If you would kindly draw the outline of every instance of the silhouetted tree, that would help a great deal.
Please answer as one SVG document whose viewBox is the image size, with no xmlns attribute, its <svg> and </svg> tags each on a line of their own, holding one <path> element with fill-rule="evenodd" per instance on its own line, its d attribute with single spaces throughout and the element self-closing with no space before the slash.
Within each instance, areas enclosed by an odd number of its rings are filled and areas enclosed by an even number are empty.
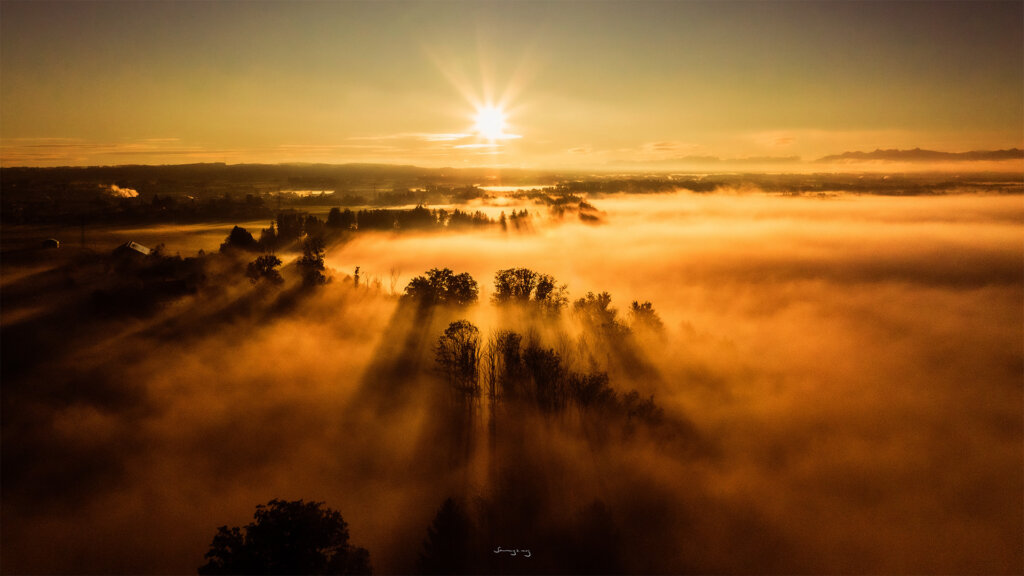
<svg viewBox="0 0 1024 576">
<path fill-rule="evenodd" d="M 523 395 L 522 385 L 525 379 L 525 370 L 522 359 L 521 350 L 522 336 L 510 330 L 499 330 L 490 336 L 484 354 L 484 361 L 485 375 L 489 398 L 513 398 Z"/>
<path fill-rule="evenodd" d="M 272 221 L 269 227 L 261 230 L 260 238 L 258 242 L 261 248 L 266 251 L 274 251 L 278 246 L 278 237 L 275 225 Z"/>
<path fill-rule="evenodd" d="M 548 312 L 557 312 L 567 304 L 566 286 L 558 286 L 554 278 L 550 275 L 542 274 L 526 268 L 510 268 L 497 271 L 495 275 L 495 291 L 491 298 L 496 304 L 533 302 Z"/>
<path fill-rule="evenodd" d="M 491 220 L 481 212 L 477 211 L 471 214 L 455 208 L 448 218 L 447 223 L 447 227 L 452 229 L 469 227 L 474 226 L 484 226 L 492 224 Z"/>
<path fill-rule="evenodd" d="M 419 556 L 417 567 L 418 573 L 428 575 L 467 574 L 473 573 L 472 564 L 474 527 L 468 515 L 451 497 L 445 500 L 427 531 L 427 537 L 423 544 L 423 549 Z"/>
<path fill-rule="evenodd" d="M 397 227 L 404 230 L 427 229 L 435 228 L 437 224 L 436 216 L 429 210 L 421 205 L 417 205 L 413 210 L 397 211 L 396 217 Z"/>
<path fill-rule="evenodd" d="M 578 205 L 578 215 L 580 220 L 585 223 L 592 224 L 601 223 L 605 214 L 587 202 L 581 200 Z"/>
<path fill-rule="evenodd" d="M 467 273 L 456 274 L 448 268 L 440 269 L 435 268 L 428 271 L 425 276 L 418 276 L 412 279 L 405 289 L 405 298 L 418 302 L 422 306 L 426 307 L 438 304 L 465 306 L 477 302 L 478 288 L 476 281 Z"/>
<path fill-rule="evenodd" d="M 508 222 L 516 231 L 528 231 L 532 229 L 532 225 L 531 218 L 528 211 L 524 210 L 518 212 L 514 211 L 512 212 Z"/>
<path fill-rule="evenodd" d="M 460 320 L 451 323 L 439 339 L 435 349 L 435 356 L 439 368 L 446 377 L 449 385 L 459 398 L 464 399 L 477 397 L 480 393 L 480 388 L 477 370 L 480 356 L 479 331 L 476 326 L 465 320 Z"/>
<path fill-rule="evenodd" d="M 588 292 L 586 296 L 575 301 L 573 309 L 584 320 L 590 323 L 598 325 L 612 324 L 616 322 L 617 310 L 610 306 L 611 296 L 607 291 L 596 295 L 592 292 Z"/>
<path fill-rule="evenodd" d="M 336 207 L 330 210 L 326 223 L 326 226 L 330 228 L 347 230 L 353 228 L 355 223 L 355 213 L 347 208 L 343 211 L 341 211 Z"/>
<path fill-rule="evenodd" d="M 324 222 L 315 216 L 306 214 L 303 221 L 303 231 L 306 235 L 316 237 L 322 237 L 324 233 Z"/>
<path fill-rule="evenodd" d="M 395 228 L 397 220 L 393 211 L 384 209 L 378 209 L 374 210 L 361 210 L 356 214 L 357 225 L 359 230 L 391 230 Z"/>
<path fill-rule="evenodd" d="M 467 273 L 462 273 L 451 276 L 447 283 L 447 288 L 445 292 L 445 299 L 446 303 L 462 306 L 465 306 L 476 302 L 478 297 L 478 286 L 475 280 Z"/>
<path fill-rule="evenodd" d="M 325 248 L 323 239 L 318 236 L 309 236 L 303 243 L 303 256 L 298 259 L 296 263 L 302 274 L 303 282 L 306 286 L 312 286 L 326 284 L 327 278 L 324 273 L 325 269 Z"/>
<path fill-rule="evenodd" d="M 495 275 L 495 291 L 491 299 L 496 303 L 518 302 L 523 303 L 527 302 L 536 286 L 537 272 L 524 268 L 511 268 L 498 271 Z"/>
<path fill-rule="evenodd" d="M 658 314 L 654 310 L 651 302 L 647 301 L 641 303 L 637 301 L 632 301 L 630 313 L 631 319 L 631 325 L 634 331 L 645 331 L 656 334 L 661 334 L 664 330 L 664 325 Z"/>
<path fill-rule="evenodd" d="M 567 286 L 563 284 L 559 286 L 552 276 L 545 274 L 539 274 L 537 278 L 537 284 L 534 293 L 534 302 L 544 310 L 550 313 L 557 313 L 568 304 Z"/>
<path fill-rule="evenodd" d="M 654 425 L 661 423 L 664 417 L 664 410 L 656 404 L 654 400 L 653 395 L 645 399 L 641 399 L 640 394 L 635 390 L 633 390 L 623 396 L 621 403 L 621 409 L 626 415 L 630 424 L 635 421 L 639 421 Z"/>
<path fill-rule="evenodd" d="M 281 265 L 282 261 L 274 255 L 266 254 L 258 257 L 252 262 L 249 263 L 246 270 L 246 275 L 254 285 L 262 280 L 272 284 L 279 284 L 283 283 L 283 279 L 276 268 Z"/>
<path fill-rule="evenodd" d="M 278 246 L 285 245 L 301 237 L 304 231 L 305 213 L 292 210 L 278 212 L 277 221 L 277 234 Z"/>
<path fill-rule="evenodd" d="M 341 227 L 341 213 L 340 208 L 336 207 L 332 207 L 329 211 L 328 216 L 326 220 L 326 226 L 332 228 L 337 228 Z"/>
<path fill-rule="evenodd" d="M 566 379 L 567 373 L 561 362 L 561 356 L 552 349 L 545 349 L 535 340 L 531 340 L 523 352 L 523 362 L 533 383 L 533 396 L 537 407 L 546 412 L 555 412 L 565 407 L 566 401 Z"/>
<path fill-rule="evenodd" d="M 611 306 L 611 295 L 607 292 L 602 292 L 596 295 L 592 292 L 588 292 L 584 298 L 580 298 L 574 303 L 573 311 L 586 327 L 595 332 L 600 337 L 613 343 L 628 333 L 629 329 L 617 320 L 617 310 Z"/>
<path fill-rule="evenodd" d="M 247 230 L 236 225 L 231 231 L 225 241 L 220 247 L 220 252 L 226 252 L 233 249 L 253 252 L 260 251 L 260 246 L 253 237 Z"/>
<path fill-rule="evenodd" d="M 569 394 L 577 406 L 584 409 L 595 407 L 604 407 L 612 405 L 616 402 L 616 394 L 609 384 L 608 373 L 595 371 L 588 374 L 572 373 L 569 377 Z"/>
<path fill-rule="evenodd" d="M 198 570 L 200 575 L 239 574 L 371 574 L 368 550 L 350 545 L 348 527 L 339 512 L 323 507 L 323 502 L 285 501 L 273 499 L 266 506 L 258 505 L 253 522 L 242 528 L 222 526 L 218 530 L 205 557 L 209 561 Z"/>
</svg>

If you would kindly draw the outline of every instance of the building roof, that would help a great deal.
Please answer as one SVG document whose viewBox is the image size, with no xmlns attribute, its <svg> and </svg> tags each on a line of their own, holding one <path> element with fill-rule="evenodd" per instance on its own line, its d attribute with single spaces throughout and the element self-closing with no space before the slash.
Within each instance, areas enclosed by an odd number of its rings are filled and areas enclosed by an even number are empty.
<svg viewBox="0 0 1024 576">
<path fill-rule="evenodd" d="M 121 252 L 130 251 L 138 253 L 142 255 L 149 255 L 151 251 L 150 249 L 144 246 L 133 241 L 128 241 L 117 248 L 114 252 Z"/>
</svg>

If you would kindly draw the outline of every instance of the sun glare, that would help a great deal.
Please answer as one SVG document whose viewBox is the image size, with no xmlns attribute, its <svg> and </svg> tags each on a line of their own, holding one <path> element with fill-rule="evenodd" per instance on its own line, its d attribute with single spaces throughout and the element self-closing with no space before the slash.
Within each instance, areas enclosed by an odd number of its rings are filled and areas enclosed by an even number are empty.
<svg viewBox="0 0 1024 576">
<path fill-rule="evenodd" d="M 475 119 L 475 129 L 481 136 L 490 140 L 494 140 L 502 138 L 504 134 L 506 119 L 504 111 L 495 106 L 486 106 L 478 109 Z"/>
</svg>

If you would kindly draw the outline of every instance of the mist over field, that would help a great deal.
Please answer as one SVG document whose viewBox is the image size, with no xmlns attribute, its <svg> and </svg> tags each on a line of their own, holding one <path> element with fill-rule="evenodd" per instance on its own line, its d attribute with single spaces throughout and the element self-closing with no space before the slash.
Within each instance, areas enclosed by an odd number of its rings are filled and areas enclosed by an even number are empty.
<svg viewBox="0 0 1024 576">
<path fill-rule="evenodd" d="M 334 281 L 308 292 L 292 289 L 292 254 L 282 253 L 286 284 L 276 293 L 252 286 L 225 261 L 205 271 L 213 288 L 175 298 L 148 314 L 115 315 L 88 322 L 89 295 L 104 268 L 88 261 L 6 261 L 3 270 L 3 573 L 195 573 L 218 526 L 248 523 L 255 505 L 274 499 L 322 501 L 345 516 L 353 542 L 366 548 L 377 573 L 413 573 L 431 522 L 445 498 L 456 497 L 496 541 L 479 542 L 481 556 L 497 547 L 531 549 L 532 558 L 501 558 L 496 572 L 559 572 L 593 557 L 609 561 L 595 570 L 634 573 L 1019 573 L 1024 529 L 1024 390 L 1024 196 L 1002 195 L 782 197 L 755 190 L 721 190 L 713 194 L 610 195 L 588 199 L 597 215 L 588 219 L 510 202 L 500 210 L 530 209 L 529 226 L 429 233 L 363 232 L 326 248 L 326 265 Z M 503 327 L 534 334 L 576 372 L 603 369 L 620 398 L 632 389 L 664 410 L 658 427 L 579 413 L 501 412 L 492 434 L 484 412 L 454 413 L 432 362 L 434 345 L 451 321 L 472 321 L 484 340 Z M 496 271 L 520 266 L 550 275 L 567 286 L 569 301 L 606 291 L 624 323 L 633 301 L 651 302 L 664 324 L 663 335 L 635 332 L 623 345 L 602 347 L 570 307 L 552 321 L 491 304 Z M 424 314 L 398 301 L 409 281 L 434 267 L 469 273 L 480 285 L 479 302 L 464 309 L 441 306 Z M 216 251 L 228 228 L 167 227 L 133 231 L 161 238 L 173 252 Z"/>
</svg>

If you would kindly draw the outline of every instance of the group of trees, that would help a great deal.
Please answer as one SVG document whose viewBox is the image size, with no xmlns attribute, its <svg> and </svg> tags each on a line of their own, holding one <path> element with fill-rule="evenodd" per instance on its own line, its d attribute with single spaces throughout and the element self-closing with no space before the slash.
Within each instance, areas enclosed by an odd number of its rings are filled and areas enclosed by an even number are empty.
<svg viewBox="0 0 1024 576">
<path fill-rule="evenodd" d="M 533 407 L 543 413 L 557 413 L 574 406 L 580 410 L 622 416 L 628 426 L 639 421 L 657 425 L 662 419 L 663 411 L 654 401 L 653 396 L 644 398 L 635 390 L 621 395 L 610 386 L 609 372 L 595 369 L 584 371 L 575 370 L 562 354 L 550 347 L 545 347 L 535 332 L 526 336 L 508 329 L 493 331 L 485 345 L 481 344 L 479 329 L 465 319 L 450 323 L 435 345 L 435 360 L 438 371 L 443 377 L 458 402 L 471 403 L 485 392 L 492 404 L 504 402 Z"/>
<path fill-rule="evenodd" d="M 436 362 L 445 376 L 450 389 L 458 398 L 465 399 L 479 396 L 480 390 L 478 372 L 480 353 L 480 336 L 478 328 L 466 320 L 460 320 L 450 324 L 440 337 L 435 348 Z"/>
<path fill-rule="evenodd" d="M 496 223 L 480 211 L 471 213 L 457 208 L 451 211 L 444 209 L 428 209 L 421 205 L 411 209 L 365 209 L 357 211 L 347 209 L 332 208 L 328 215 L 327 226 L 334 229 L 349 230 L 432 230 L 488 226 Z"/>
<path fill-rule="evenodd" d="M 263 283 L 281 284 L 283 280 L 276 268 L 283 263 L 272 253 L 300 242 L 303 255 L 296 262 L 305 286 L 320 285 L 328 281 L 324 258 L 328 238 L 339 236 L 343 231 L 366 230 L 423 230 L 494 225 L 493 221 L 480 212 L 471 214 L 456 209 L 450 212 L 443 209 L 431 210 L 418 206 L 409 210 L 371 209 L 354 212 L 348 209 L 332 208 L 325 221 L 307 213 L 291 210 L 280 212 L 268 228 L 262 229 L 258 240 L 244 228 L 235 225 L 220 247 L 220 252 L 236 252 L 265 253 L 248 264 L 245 274 L 253 284 Z M 445 276 L 436 270 L 440 276 L 414 280 L 410 295 L 427 304 L 467 304 L 476 300 L 476 283 L 469 275 Z M 542 277 L 539 296 L 544 299 L 555 287 L 547 287 Z M 525 210 L 520 213 L 513 212 L 513 223 L 529 217 Z M 505 228 L 506 218 L 502 212 L 501 223 Z"/>
<path fill-rule="evenodd" d="M 491 296 L 492 303 L 499 306 L 515 306 L 557 317 L 569 302 L 567 285 L 558 283 L 553 276 L 524 268 L 499 269 L 495 274 L 494 291 Z M 664 330 L 663 323 L 650 302 L 633 301 L 630 310 L 630 324 L 626 325 L 618 319 L 618 312 L 611 304 L 611 296 L 608 292 L 589 293 L 573 302 L 572 310 L 584 325 L 606 335 L 627 334 L 633 331 L 658 333 Z M 403 299 L 414 302 L 421 306 L 447 305 L 464 306 L 476 303 L 479 291 L 477 282 L 467 273 L 456 274 L 449 268 L 439 269 L 435 268 L 411 280 L 405 289 Z"/>
<path fill-rule="evenodd" d="M 411 209 L 367 209 L 356 211 L 349 209 L 332 208 L 329 212 L 326 221 L 305 212 L 293 210 L 280 211 L 269 227 L 262 230 L 258 241 L 243 228 L 236 226 L 222 246 L 222 250 L 230 248 L 239 250 L 272 252 L 285 247 L 305 237 L 312 236 L 328 237 L 337 235 L 343 231 L 368 230 L 432 230 L 487 226 L 495 225 L 495 221 L 478 211 L 471 213 L 457 209 L 450 211 L 443 209 L 430 210 L 421 205 Z M 525 210 L 513 213 L 512 221 L 517 222 L 530 216 Z M 500 222 L 505 223 L 504 212 Z"/>
<path fill-rule="evenodd" d="M 495 276 L 495 291 L 491 298 L 493 302 L 500 305 L 509 304 L 528 304 L 548 313 L 558 313 L 568 302 L 566 284 L 558 285 L 555 279 L 549 275 L 535 272 L 526 268 L 511 268 L 498 271 Z"/>
<path fill-rule="evenodd" d="M 309 286 L 321 285 L 327 283 L 329 280 L 325 273 L 325 244 L 322 236 L 308 236 L 303 242 L 302 246 L 303 254 L 296 262 L 296 265 L 300 271 L 304 285 Z"/>
<path fill-rule="evenodd" d="M 542 202 L 548 205 L 549 212 L 552 216 L 560 219 L 570 215 L 575 214 L 583 223 L 596 224 L 603 221 L 605 214 L 594 206 L 580 197 L 570 193 L 551 195 L 542 195 L 534 201 Z"/>
<path fill-rule="evenodd" d="M 317 219 L 311 216 L 305 217 L 282 213 L 278 218 L 276 227 L 272 224 L 270 228 L 264 230 L 259 241 L 255 240 L 249 232 L 238 226 L 234 227 L 220 248 L 221 253 L 244 252 L 265 252 L 246 265 L 245 275 L 253 285 L 261 284 L 280 285 L 284 280 L 277 268 L 282 265 L 282 261 L 273 253 L 275 247 L 283 242 L 282 238 L 301 238 L 302 256 L 296 260 L 296 267 L 299 271 L 305 286 L 321 285 L 328 282 L 325 263 L 325 242 L 321 234 L 306 232 L 316 230 Z"/>
<path fill-rule="evenodd" d="M 538 333 L 532 330 L 525 335 L 512 329 L 497 329 L 483 344 L 478 327 L 463 319 L 450 323 L 435 344 L 435 364 L 458 403 L 474 402 L 485 391 L 489 400 L 531 405 L 543 413 L 561 412 L 570 406 L 622 415 L 630 422 L 637 420 L 655 423 L 661 419 L 662 411 L 651 398 L 644 399 L 635 391 L 621 395 L 611 387 L 608 372 L 592 366 L 587 370 L 576 370 L 564 354 L 544 345 Z M 492 302 L 499 306 L 516 306 L 544 321 L 553 321 L 568 305 L 567 289 L 551 276 L 525 268 L 508 268 L 496 272 Z M 578 342 L 585 349 L 591 341 L 606 346 L 628 347 L 634 328 L 619 321 L 609 293 L 590 293 L 574 302 L 571 311 L 583 329 Z M 413 279 L 405 289 L 404 299 L 413 302 L 422 310 L 438 305 L 464 307 L 477 301 L 477 282 L 467 273 L 456 274 L 448 268 L 431 270 Z M 664 327 L 650 302 L 632 302 L 632 324 L 637 331 L 660 332 Z"/>
<path fill-rule="evenodd" d="M 275 220 L 269 227 L 262 230 L 257 245 L 259 250 L 270 252 L 285 248 L 294 243 L 308 237 L 322 237 L 326 234 L 325 223 L 314 215 L 298 211 L 288 210 L 279 212 Z"/>
<path fill-rule="evenodd" d="M 486 198 L 489 194 L 476 186 L 463 186 L 457 187 L 434 184 L 428 184 L 420 189 L 413 189 L 398 187 L 388 191 L 382 191 L 376 192 L 372 195 L 361 195 L 350 192 L 337 192 L 327 195 L 326 202 L 336 204 L 340 206 L 363 206 L 367 205 L 382 206 L 395 206 L 432 203 L 436 204 L 449 203 L 462 203 L 479 198 Z"/>
<path fill-rule="evenodd" d="M 467 273 L 456 274 L 448 268 L 440 269 L 434 269 L 427 271 L 424 275 L 413 278 L 406 287 L 403 297 L 405 300 L 414 302 L 422 309 L 437 305 L 466 306 L 475 303 L 478 298 L 479 289 L 476 281 Z"/>
<path fill-rule="evenodd" d="M 498 223 L 502 231 L 506 231 L 510 229 L 520 232 L 527 232 L 533 229 L 532 219 L 527 209 L 517 211 L 513 210 L 507 218 L 504 212 L 501 212 Z"/>
</svg>

